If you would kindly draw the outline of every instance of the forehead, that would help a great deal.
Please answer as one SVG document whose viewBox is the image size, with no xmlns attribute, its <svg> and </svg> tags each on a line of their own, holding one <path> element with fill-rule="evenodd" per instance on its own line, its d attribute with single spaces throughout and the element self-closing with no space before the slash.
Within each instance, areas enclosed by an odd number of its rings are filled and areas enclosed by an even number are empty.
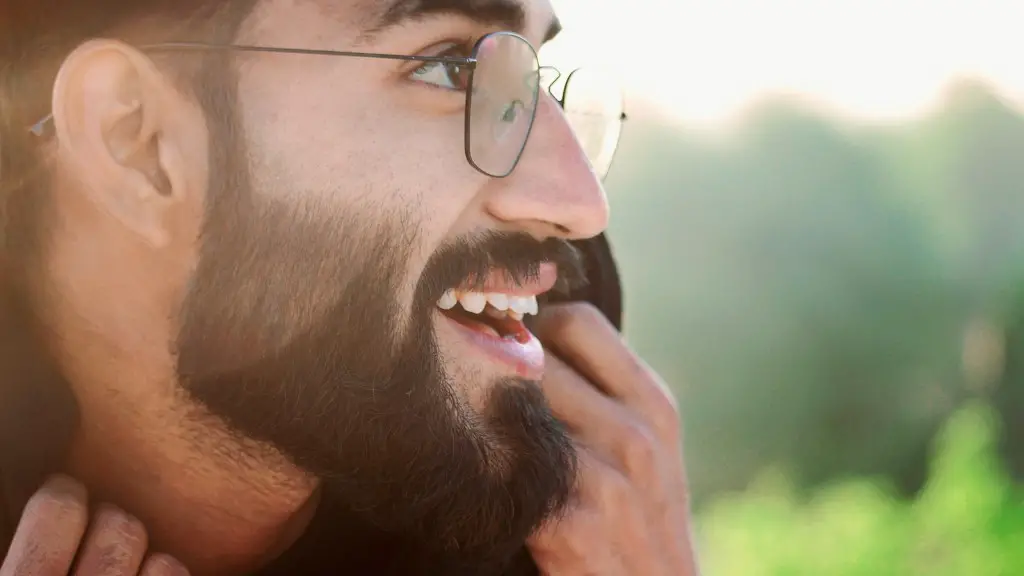
<svg viewBox="0 0 1024 576">
<path fill-rule="evenodd" d="M 539 31 L 547 42 L 562 29 L 548 0 L 358 0 L 347 2 L 336 0 L 314 0 L 326 10 L 337 12 L 347 12 L 348 17 L 352 19 L 354 7 L 363 32 L 371 34 L 434 16 L 453 15 L 475 21 L 487 26 L 526 34 Z"/>
</svg>

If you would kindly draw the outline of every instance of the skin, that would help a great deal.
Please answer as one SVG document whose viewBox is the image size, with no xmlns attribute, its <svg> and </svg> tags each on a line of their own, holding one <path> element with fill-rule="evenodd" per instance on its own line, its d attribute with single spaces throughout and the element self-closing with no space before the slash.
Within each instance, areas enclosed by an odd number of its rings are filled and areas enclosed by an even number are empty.
<svg viewBox="0 0 1024 576">
<path fill-rule="evenodd" d="M 111 576 L 136 573 L 142 576 L 185 576 L 189 572 L 180 562 L 165 554 L 147 554 L 147 534 L 141 522 L 123 511 L 108 505 L 99 507 L 90 520 L 85 486 L 67 477 L 57 475 L 43 485 L 27 504 L 8 554 L 0 570 L 1 576 L 55 576 L 69 574 L 85 576 Z"/>
<path fill-rule="evenodd" d="M 36 279 L 52 352 L 77 397 L 82 420 L 66 468 L 98 500 L 132 512 L 134 521 L 108 507 L 86 510 L 79 489 L 49 485 L 30 505 L 1 573 L 65 574 L 66 552 L 82 539 L 90 512 L 105 526 L 118 524 L 117 537 L 83 536 L 86 550 L 114 540 L 122 544 L 127 574 L 143 563 L 147 542 L 181 560 L 195 574 L 242 574 L 266 563 L 297 540 L 316 508 L 320 479 L 269 442 L 239 437 L 220 418 L 196 416 L 196 403 L 182 393 L 173 345 L 182 328 L 180 312 L 200 257 L 200 237 L 210 178 L 211 129 L 197 101 L 179 89 L 159 62 L 124 43 L 98 39 L 81 45 L 64 61 L 54 87 L 54 198 L 45 259 Z M 462 155 L 462 95 L 409 79 L 415 65 L 350 58 L 288 56 L 243 58 L 239 66 L 237 108 L 250 153 L 251 175 L 262 200 L 309 216 L 312 229 L 328 229 L 336 215 L 357 213 L 370 220 L 401 212 L 417 234 L 401 274 L 408 280 L 394 297 L 404 310 L 412 308 L 414 286 L 436 250 L 454 239 L 487 231 L 521 233 L 540 240 L 589 238 L 605 230 L 609 216 L 605 195 L 554 100 L 543 96 L 529 143 L 517 170 L 506 179 L 491 179 L 470 167 Z M 531 537 L 529 547 L 544 574 L 695 574 L 677 412 L 662 382 L 641 363 L 593 307 L 561 304 L 544 311 L 535 330 L 550 354 L 542 386 L 553 413 L 566 423 L 579 448 L 581 471 L 574 505 Z M 500 28 L 460 16 L 436 15 L 363 39 L 358 23 L 366 21 L 365 3 L 332 3 L 329 12 L 318 3 L 265 0 L 247 20 L 236 43 L 408 54 L 443 50 L 451 38 L 475 38 Z M 224 365 L 245 365 L 254 350 L 268 350 L 306 331 L 337 302 L 334 283 L 270 277 L 256 278 L 274 292 L 290 323 L 275 327 L 272 339 L 224 351 Z M 440 358 L 461 401 L 473 411 L 485 411 L 490 384 L 512 376 L 508 368 L 457 342 L 439 325 L 435 331 Z M 545 0 L 528 0 L 522 35 L 540 46 L 554 18 Z M 57 547 L 51 571 L 25 572 L 39 541 Z M 324 234 L 292 250 L 336 250 L 338 238 Z M 152 38 L 152 30 L 126 30 L 128 37 Z M 148 574 L 167 573 L 160 555 Z M 89 570 L 87 553 L 78 574 L 110 573 Z"/>
<path fill-rule="evenodd" d="M 555 413 L 568 424 L 581 449 L 581 473 L 577 503 L 566 516 L 546 525 L 528 543 L 543 574 L 573 575 L 596 574 L 698 575 L 690 531 L 687 483 L 681 454 L 680 423 L 676 402 L 662 379 L 626 346 L 614 328 L 599 311 L 585 302 L 555 305 L 542 312 L 537 331 L 548 352 L 543 387 Z"/>
</svg>

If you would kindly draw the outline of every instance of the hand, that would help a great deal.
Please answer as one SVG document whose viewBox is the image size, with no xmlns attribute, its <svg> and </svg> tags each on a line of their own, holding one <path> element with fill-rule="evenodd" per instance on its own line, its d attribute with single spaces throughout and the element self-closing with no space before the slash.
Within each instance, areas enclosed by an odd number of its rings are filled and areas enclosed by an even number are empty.
<svg viewBox="0 0 1024 576">
<path fill-rule="evenodd" d="M 156 554 L 146 558 L 147 534 L 140 522 L 124 512 L 110 506 L 99 506 L 90 524 L 86 489 L 68 477 L 57 476 L 50 479 L 28 502 L 0 570 L 0 576 L 133 576 L 187 576 L 188 572 L 181 564 L 168 556 Z"/>
<path fill-rule="evenodd" d="M 528 544 L 540 571 L 546 575 L 643 576 L 694 576 L 698 574 L 690 531 L 688 495 L 680 437 L 680 421 L 674 398 L 660 378 L 627 347 L 619 334 L 597 309 L 585 303 L 551 305 L 540 314 L 535 330 L 548 352 L 543 387 L 555 414 L 568 426 L 579 447 L 580 474 L 574 507 L 535 534 Z"/>
</svg>

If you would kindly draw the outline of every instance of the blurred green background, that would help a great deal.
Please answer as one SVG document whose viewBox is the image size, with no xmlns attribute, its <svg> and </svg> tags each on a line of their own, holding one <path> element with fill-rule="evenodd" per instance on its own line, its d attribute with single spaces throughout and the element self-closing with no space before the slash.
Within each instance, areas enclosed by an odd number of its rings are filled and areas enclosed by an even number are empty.
<svg viewBox="0 0 1024 576">
<path fill-rule="evenodd" d="M 675 388 L 685 419 L 685 447 L 705 576 L 1024 576 L 1024 58 L 1024 2 L 1017 0 L 604 0 L 552 0 L 566 31 L 540 52 L 543 62 L 569 70 L 580 64 L 611 71 L 625 83 L 629 118 L 607 186 L 612 209 L 611 238 L 625 277 L 627 337 Z"/>
<path fill-rule="evenodd" d="M 611 237 L 625 278 L 627 334 L 635 348 L 675 386 L 684 413 L 686 454 L 694 496 L 701 550 L 706 576 L 809 575 L 1024 575 L 1024 493 L 1017 485 L 1024 472 L 1024 330 L 1024 118 L 980 81 L 963 81 L 949 87 L 932 113 L 895 122 L 867 124 L 816 111 L 796 99 L 764 98 L 726 128 L 696 127 L 643 107 L 633 109 L 608 186 L 612 207 Z"/>
</svg>

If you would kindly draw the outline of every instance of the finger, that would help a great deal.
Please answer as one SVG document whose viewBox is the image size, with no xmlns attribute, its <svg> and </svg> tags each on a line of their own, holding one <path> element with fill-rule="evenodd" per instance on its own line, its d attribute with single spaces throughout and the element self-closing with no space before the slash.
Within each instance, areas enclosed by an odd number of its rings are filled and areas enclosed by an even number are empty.
<svg viewBox="0 0 1024 576">
<path fill-rule="evenodd" d="M 647 391 L 633 384 L 636 379 L 650 379 L 651 371 L 625 344 L 621 335 L 600 311 L 589 303 L 574 302 L 547 306 L 540 312 L 534 325 L 539 339 L 562 356 L 609 395 L 624 401 L 639 401 Z"/>
<path fill-rule="evenodd" d="M 67 477 L 57 476 L 47 481 L 42 488 L 31 497 L 26 506 L 0 571 L 0 576 L 65 576 L 69 571 L 88 522 L 87 492 L 82 485 Z"/>
<path fill-rule="evenodd" d="M 546 350 L 544 375 L 541 381 L 541 386 L 554 413 L 575 431 L 585 431 L 604 421 L 619 419 L 625 416 L 625 409 L 614 400 L 600 391 L 581 374 L 552 352 Z"/>
<path fill-rule="evenodd" d="M 546 361 L 545 375 L 542 385 L 553 413 L 567 425 L 578 443 L 592 450 L 595 456 L 610 464 L 648 493 L 648 499 L 658 505 L 665 499 L 667 488 L 674 481 L 664 478 L 666 462 L 673 461 L 674 444 L 664 444 L 650 425 L 616 402 L 598 391 L 576 371 L 556 357 L 550 356 Z"/>
<path fill-rule="evenodd" d="M 602 391 L 640 413 L 667 436 L 678 437 L 678 412 L 674 396 L 659 376 L 625 345 L 620 335 L 599 310 L 587 303 L 578 303 L 548 305 L 539 315 L 534 326 L 536 334 L 546 347 L 562 357 Z"/>
<path fill-rule="evenodd" d="M 162 554 L 156 554 L 149 557 L 143 565 L 140 572 L 140 576 L 188 576 L 189 572 L 185 566 L 172 557 Z"/>
<path fill-rule="evenodd" d="M 74 575 L 79 576 L 135 576 L 144 558 L 147 546 L 147 536 L 142 523 L 130 515 L 112 506 L 104 505 L 97 512 L 86 536 Z"/>
<path fill-rule="evenodd" d="M 545 372 L 541 385 L 553 414 L 560 420 L 565 423 L 578 441 L 601 454 L 618 457 L 618 439 L 622 436 L 624 428 L 630 425 L 628 421 L 632 417 L 625 408 L 598 390 L 586 379 L 557 356 L 547 353 L 545 361 Z"/>
</svg>

